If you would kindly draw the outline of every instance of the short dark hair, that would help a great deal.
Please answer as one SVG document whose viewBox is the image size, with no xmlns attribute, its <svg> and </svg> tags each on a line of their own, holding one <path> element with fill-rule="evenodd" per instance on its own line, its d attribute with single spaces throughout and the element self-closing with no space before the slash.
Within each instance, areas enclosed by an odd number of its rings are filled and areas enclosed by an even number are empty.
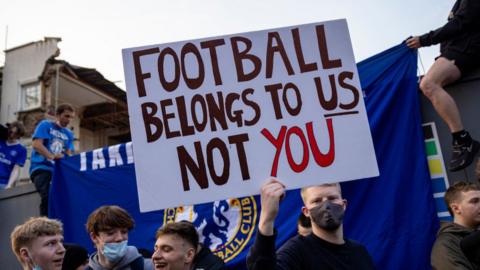
<svg viewBox="0 0 480 270">
<path fill-rule="evenodd" d="M 56 109 L 56 115 L 60 115 L 61 114 L 65 111 L 69 111 L 73 112 L 75 111 L 73 106 L 67 103 L 65 103 L 58 105 L 58 107 Z"/>
<path fill-rule="evenodd" d="M 176 235 L 180 237 L 190 244 L 196 250 L 199 243 L 199 237 L 195 227 L 191 222 L 180 221 L 180 222 L 167 223 L 157 230 L 156 235 L 156 239 L 164 235 Z"/>
<path fill-rule="evenodd" d="M 311 228 L 311 220 L 310 218 L 306 216 L 301 212 L 298 219 L 297 224 L 298 224 L 303 227 L 306 228 Z"/>
<path fill-rule="evenodd" d="M 22 122 L 16 121 L 15 121 L 11 123 L 6 124 L 9 129 L 13 127 L 15 127 L 17 128 L 17 132 L 16 132 L 19 137 L 23 137 L 25 134 L 25 128 Z"/>
<path fill-rule="evenodd" d="M 89 216 L 86 224 L 86 228 L 89 233 L 93 233 L 97 236 L 100 232 L 109 230 L 113 228 L 125 228 L 131 230 L 134 226 L 134 220 L 127 211 L 120 207 L 115 205 L 106 205 L 98 208 L 93 212 Z"/>
<path fill-rule="evenodd" d="M 79 245 L 72 243 L 63 243 L 64 247 L 66 251 L 65 254 L 62 266 L 62 270 L 67 270 L 76 269 L 80 266 L 84 264 L 89 259 L 88 255 L 88 251 L 83 247 Z"/>
<path fill-rule="evenodd" d="M 445 202 L 451 215 L 454 216 L 454 214 L 452 210 L 450 205 L 454 202 L 458 202 L 462 194 L 460 193 L 471 191 L 479 191 L 480 189 L 478 185 L 470 182 L 462 181 L 457 182 L 448 188 L 444 196 Z"/>
<path fill-rule="evenodd" d="M 138 252 L 142 255 L 143 258 L 152 258 L 153 253 L 149 249 L 143 248 L 138 248 Z"/>
</svg>

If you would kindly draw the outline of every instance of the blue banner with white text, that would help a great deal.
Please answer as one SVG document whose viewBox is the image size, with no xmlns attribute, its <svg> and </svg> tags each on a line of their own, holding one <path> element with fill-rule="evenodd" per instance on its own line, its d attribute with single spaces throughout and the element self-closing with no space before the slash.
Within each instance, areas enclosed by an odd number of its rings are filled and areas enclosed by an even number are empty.
<svg viewBox="0 0 480 270">
<path fill-rule="evenodd" d="M 358 67 L 380 172 L 380 177 L 342 183 L 343 196 L 348 200 L 344 229 L 346 237 L 353 239 L 365 245 L 372 256 L 378 269 L 430 269 L 430 252 L 438 225 L 425 153 L 421 124 L 417 78 L 417 53 L 401 44 L 359 63 Z M 245 269 L 245 258 L 254 239 L 261 206 L 258 196 L 236 198 L 191 206 L 185 206 L 140 214 L 136 186 L 132 144 L 128 143 L 79 154 L 57 162 L 50 193 L 50 217 L 59 219 L 64 223 L 65 241 L 81 244 L 93 252 L 94 248 L 85 227 L 88 215 L 101 205 L 119 205 L 128 211 L 135 220 L 135 227 L 129 234 L 129 244 L 153 251 L 156 230 L 165 222 L 188 220 L 194 223 L 204 244 L 225 261 L 229 269 Z M 298 190 L 288 192 L 286 197 L 281 203 L 281 209 L 275 225 L 278 231 L 277 246 L 281 245 L 296 233 L 296 224 L 302 205 Z"/>
</svg>

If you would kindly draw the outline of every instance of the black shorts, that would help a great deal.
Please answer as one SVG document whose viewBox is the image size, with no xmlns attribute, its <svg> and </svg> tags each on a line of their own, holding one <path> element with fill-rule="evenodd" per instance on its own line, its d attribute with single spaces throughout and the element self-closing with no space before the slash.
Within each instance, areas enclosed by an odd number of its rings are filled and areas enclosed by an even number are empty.
<svg viewBox="0 0 480 270">
<path fill-rule="evenodd" d="M 460 71 L 462 76 L 478 67 L 480 67 L 480 56 L 472 55 L 468 54 L 464 54 L 453 51 L 445 50 L 447 51 L 442 52 L 440 56 L 438 57 L 443 57 L 449 60 L 453 60 L 456 67 L 457 66 L 458 67 Z"/>
</svg>

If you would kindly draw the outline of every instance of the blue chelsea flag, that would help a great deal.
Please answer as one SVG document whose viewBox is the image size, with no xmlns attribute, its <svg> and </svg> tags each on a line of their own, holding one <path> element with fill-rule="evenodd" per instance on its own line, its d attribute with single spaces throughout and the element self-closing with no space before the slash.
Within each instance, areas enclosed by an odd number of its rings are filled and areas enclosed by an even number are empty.
<svg viewBox="0 0 480 270">
<path fill-rule="evenodd" d="M 343 195 L 348 201 L 344 227 L 346 237 L 359 241 L 367 247 L 375 262 L 378 269 L 400 269 L 419 270 L 430 269 L 430 252 L 438 225 L 424 148 L 417 86 L 417 53 L 402 44 L 374 56 L 358 64 L 359 71 L 380 172 L 380 177 L 342 183 Z M 260 206 L 258 196 L 236 198 L 192 206 L 180 207 L 140 214 L 136 185 L 131 142 L 77 155 L 57 162 L 50 195 L 50 216 L 64 221 L 65 241 L 78 243 L 93 251 L 93 246 L 85 228 L 87 217 L 95 209 L 102 205 L 115 204 L 125 208 L 135 220 L 136 225 L 129 235 L 129 244 L 140 248 L 153 249 L 155 232 L 163 223 L 179 220 L 191 220 L 199 231 L 202 242 L 225 260 L 229 269 L 245 269 L 245 258 L 255 236 Z M 279 236 L 277 242 L 278 247 L 296 233 L 296 221 L 302 205 L 298 190 L 287 192 L 286 199 L 281 202 L 281 209 L 276 224 Z"/>
</svg>

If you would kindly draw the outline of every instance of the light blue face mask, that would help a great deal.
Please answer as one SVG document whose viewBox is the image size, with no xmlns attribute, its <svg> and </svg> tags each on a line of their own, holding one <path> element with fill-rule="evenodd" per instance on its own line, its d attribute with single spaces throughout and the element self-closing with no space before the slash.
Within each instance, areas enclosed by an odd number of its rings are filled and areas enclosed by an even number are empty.
<svg viewBox="0 0 480 270">
<path fill-rule="evenodd" d="M 39 266 L 34 266 L 33 270 L 41 270 L 43 269 Z"/>
<path fill-rule="evenodd" d="M 126 240 L 119 243 L 105 243 L 103 249 L 103 253 L 106 258 L 111 262 L 116 262 L 118 261 L 126 254 L 127 250 L 127 246 L 128 240 Z"/>
</svg>

